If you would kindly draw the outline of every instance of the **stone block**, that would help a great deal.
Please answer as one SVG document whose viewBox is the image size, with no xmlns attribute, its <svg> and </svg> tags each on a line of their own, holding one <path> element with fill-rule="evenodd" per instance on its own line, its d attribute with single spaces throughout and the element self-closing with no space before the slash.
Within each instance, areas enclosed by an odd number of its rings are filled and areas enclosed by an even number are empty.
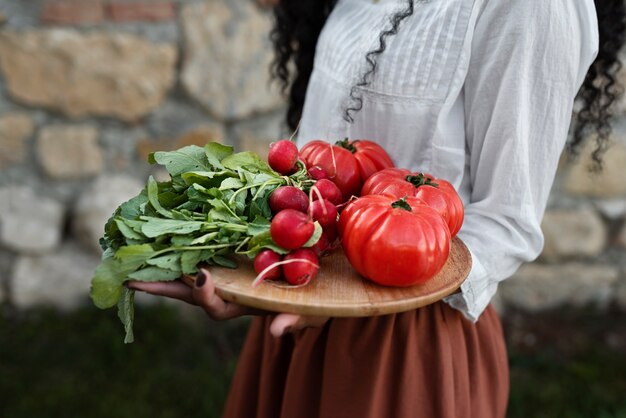
<svg viewBox="0 0 626 418">
<path fill-rule="evenodd" d="M 594 202 L 595 206 L 601 214 L 610 220 L 615 221 L 626 218 L 626 199 L 613 199 L 611 200 L 598 200 Z"/>
<path fill-rule="evenodd" d="M 270 144 L 278 140 L 288 138 L 284 131 L 283 120 L 284 112 L 276 112 L 265 117 L 239 123 L 234 125 L 233 132 L 237 141 L 236 151 L 251 151 L 256 153 L 264 159 L 267 159 Z"/>
<path fill-rule="evenodd" d="M 61 243 L 64 220 L 64 208 L 62 204 L 52 199 L 37 194 L 29 188 L 24 186 L 8 186 L 0 189 L 0 245 L 17 252 L 34 253 L 50 252 Z"/>
<path fill-rule="evenodd" d="M 588 143 L 581 152 L 580 159 L 566 172 L 564 180 L 564 188 L 566 192 L 576 196 L 584 196 L 610 199 L 626 197 L 626 181 L 624 181 L 624 170 L 626 166 L 626 144 L 619 140 L 613 139 L 609 149 L 603 157 L 604 165 L 602 172 L 598 173 L 591 173 L 589 170 L 591 160 L 590 155 L 594 148 L 594 142 L 593 138 L 589 138 Z"/>
<path fill-rule="evenodd" d="M 194 127 L 179 137 L 172 139 L 144 139 L 137 142 L 137 151 L 140 157 L 143 161 L 147 161 L 148 155 L 153 152 L 160 151 L 169 151 L 190 145 L 204 146 L 208 142 L 215 141 L 224 143 L 225 134 L 223 126 L 216 124 L 207 124 Z"/>
<path fill-rule="evenodd" d="M 545 243 L 541 258 L 547 260 L 555 260 L 576 257 L 593 257 L 598 255 L 605 249 L 607 241 L 607 233 L 605 225 L 599 215 L 592 208 L 582 208 L 580 209 L 554 209 L 547 212 L 542 223 L 542 228 L 545 239 Z"/>
<path fill-rule="evenodd" d="M 159 106 L 175 79 L 176 47 L 172 44 L 157 44 L 129 34 L 102 32 L 79 32 L 75 30 L 58 28 L 54 29 L 26 31 L 3 31 L 0 35 L 0 68 L 6 82 L 7 91 L 15 101 L 32 106 L 42 106 L 74 118 L 93 115 L 114 117 L 130 122 L 137 120 Z"/>
<path fill-rule="evenodd" d="M 181 79 L 183 86 L 189 95 L 220 120 L 242 119 L 257 113 L 264 113 L 278 108 L 284 101 L 277 87 L 269 84 L 269 66 L 273 56 L 269 35 L 272 25 L 270 13 L 262 13 L 251 0 L 216 0 L 214 1 L 187 4 L 182 8 L 181 17 L 185 51 Z"/>
<path fill-rule="evenodd" d="M 614 296 L 614 289 L 619 277 L 619 270 L 615 267 L 608 265 L 593 265 L 574 262 L 565 264 L 545 265 L 537 263 L 524 265 L 513 277 L 504 281 L 499 288 L 499 294 L 505 306 L 512 306 L 533 312 L 565 306 L 578 306 L 595 305 L 599 307 L 605 307 L 611 302 Z"/>
<path fill-rule="evenodd" d="M 72 218 L 72 231 L 79 241 L 94 254 L 101 254 L 101 248 L 98 240 L 103 236 L 105 224 L 119 205 L 140 193 L 145 184 L 134 178 L 120 175 L 107 176 L 103 175 L 95 180 L 83 190 L 78 199 Z"/>
<path fill-rule="evenodd" d="M 33 120 L 27 114 L 18 112 L 14 112 L 0 116 L 0 170 L 7 168 L 15 164 L 18 164 L 24 161 L 27 153 L 26 148 L 26 140 L 33 134 L 34 128 Z"/>
<path fill-rule="evenodd" d="M 74 25 L 87 24 L 93 24 L 101 22 L 104 17 L 104 9 L 102 1 L 98 0 L 45 0 L 42 6 L 40 18 L 43 23 L 54 24 Z"/>
<path fill-rule="evenodd" d="M 66 244 L 57 252 L 41 256 L 20 256 L 15 267 L 12 288 L 13 303 L 20 308 L 29 308 L 35 306 L 47 305 L 64 310 L 70 310 L 89 303 L 89 292 L 91 279 L 100 260 L 99 258 L 84 251 L 81 247 L 74 244 Z"/>
<path fill-rule="evenodd" d="M 167 20 L 171 20 L 176 18 L 176 11 L 174 3 L 170 1 L 132 2 L 126 0 L 118 1 L 109 2 L 106 6 L 107 16 L 110 20 L 118 22 L 133 21 L 151 21 L 151 22 Z"/>
<path fill-rule="evenodd" d="M 39 162 L 48 176 L 55 179 L 72 179 L 90 177 L 96 175 L 102 171 L 104 162 L 102 150 L 98 144 L 98 130 L 92 125 L 54 125 L 45 127 L 41 131 L 37 140 L 37 153 Z"/>
</svg>

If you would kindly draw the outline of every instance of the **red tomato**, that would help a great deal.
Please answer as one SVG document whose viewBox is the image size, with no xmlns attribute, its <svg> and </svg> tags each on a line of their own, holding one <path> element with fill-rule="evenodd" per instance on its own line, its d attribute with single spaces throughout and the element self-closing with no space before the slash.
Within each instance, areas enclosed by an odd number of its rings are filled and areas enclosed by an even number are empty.
<svg viewBox="0 0 626 418">
<path fill-rule="evenodd" d="M 359 169 L 356 161 L 351 152 L 346 149 L 326 142 L 321 140 L 316 140 L 306 144 L 300 151 L 300 157 L 308 168 L 316 166 L 320 167 L 331 181 L 337 185 L 342 193 L 342 201 L 348 200 L 351 196 L 358 195 L 362 184 L 360 178 Z"/>
<path fill-rule="evenodd" d="M 436 178 L 426 173 L 413 173 L 406 169 L 388 168 L 374 174 L 365 182 L 361 191 L 361 195 L 380 194 L 386 194 L 398 198 L 408 196 L 417 197 L 430 206 L 437 210 L 447 223 L 452 237 L 456 236 L 462 225 L 464 217 L 464 208 L 461 200 L 453 186 L 445 180 Z"/>
<path fill-rule="evenodd" d="M 393 162 L 385 150 L 375 142 L 367 140 L 355 140 L 351 141 L 346 138 L 342 141 L 339 141 L 335 144 L 342 147 L 350 151 L 356 159 L 362 183 L 363 183 L 373 174 L 386 168 L 394 167 Z"/>
<path fill-rule="evenodd" d="M 338 225 L 343 247 L 348 260 L 358 273 L 370 280 L 382 285 L 404 287 L 426 282 L 438 273 L 447 261 L 450 249 L 450 234 L 446 223 L 436 211 L 416 198 L 410 197 L 399 200 L 386 195 L 368 195 L 352 201 L 341 214 Z"/>
</svg>

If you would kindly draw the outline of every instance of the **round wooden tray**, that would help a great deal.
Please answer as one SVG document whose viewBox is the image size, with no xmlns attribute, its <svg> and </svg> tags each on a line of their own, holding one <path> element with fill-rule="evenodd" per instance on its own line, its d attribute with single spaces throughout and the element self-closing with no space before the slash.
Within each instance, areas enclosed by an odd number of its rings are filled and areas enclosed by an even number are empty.
<svg viewBox="0 0 626 418">
<path fill-rule="evenodd" d="M 352 268 L 344 254 L 340 249 L 320 259 L 320 269 L 317 277 L 306 286 L 295 288 L 282 287 L 276 283 L 264 282 L 255 288 L 250 285 L 256 276 L 251 261 L 240 262 L 237 270 L 220 267 L 211 267 L 210 271 L 216 286 L 216 293 L 225 300 L 243 305 L 274 312 L 295 313 L 305 315 L 341 317 L 360 317 L 381 315 L 402 312 L 431 304 L 454 292 L 466 278 L 471 268 L 471 256 L 465 244 L 458 238 L 453 238 L 450 255 L 442 270 L 433 278 L 424 284 L 403 288 L 381 286 L 364 279 Z"/>
</svg>

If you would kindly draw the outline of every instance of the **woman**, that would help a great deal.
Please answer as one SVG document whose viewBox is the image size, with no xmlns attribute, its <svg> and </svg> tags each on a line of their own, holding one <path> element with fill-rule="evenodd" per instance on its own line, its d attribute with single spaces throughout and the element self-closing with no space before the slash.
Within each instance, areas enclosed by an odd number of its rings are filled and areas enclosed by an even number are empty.
<svg viewBox="0 0 626 418">
<path fill-rule="evenodd" d="M 397 166 L 427 172 L 453 182 L 465 204 L 466 218 L 459 235 L 472 252 L 473 268 L 459 292 L 430 306 L 401 314 L 359 319 L 308 318 L 285 314 L 256 317 L 248 334 L 225 410 L 225 417 L 504 417 L 508 398 L 508 364 L 499 318 L 489 303 L 499 282 L 512 275 L 521 263 L 535 259 L 542 247 L 540 224 L 570 122 L 575 95 L 585 80 L 581 96 L 583 105 L 572 146 L 575 150 L 590 126 L 599 131 L 600 151 L 606 138 L 608 105 L 614 98 L 613 76 L 615 55 L 623 40 L 623 3 L 615 1 L 607 3 L 607 16 L 618 23 L 610 28 L 609 51 L 602 49 L 591 72 L 586 75 L 599 50 L 596 14 L 592 0 L 419 0 L 284 0 L 275 8 L 277 24 L 273 34 L 277 57 L 273 71 L 289 91 L 288 123 L 293 130 L 300 123 L 299 146 L 314 138 L 373 138 L 389 152 Z M 209 272 L 201 271 L 192 290 L 181 284 L 133 283 L 132 288 L 181 299 L 202 306 L 213 318 L 224 319 L 246 314 L 246 308 L 221 301 L 215 294 Z"/>
</svg>

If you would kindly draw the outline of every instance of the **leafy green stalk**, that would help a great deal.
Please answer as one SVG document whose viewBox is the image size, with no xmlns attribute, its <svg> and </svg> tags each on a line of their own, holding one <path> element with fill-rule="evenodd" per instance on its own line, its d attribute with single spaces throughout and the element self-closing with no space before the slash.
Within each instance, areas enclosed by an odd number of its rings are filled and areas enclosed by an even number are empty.
<svg viewBox="0 0 626 418">
<path fill-rule="evenodd" d="M 275 172 L 257 155 L 251 152 L 233 153 L 232 147 L 210 142 L 205 147 L 189 146 L 170 152 L 157 152 L 150 155 L 149 163 L 163 165 L 170 175 L 171 181 L 159 182 L 149 176 L 145 188 L 135 197 L 119 206 L 106 224 L 101 244 L 105 252 L 92 280 L 90 295 L 95 305 L 103 309 L 118 305 L 118 316 L 124 325 L 126 334 L 125 342 L 133 342 L 134 292 L 123 286 L 128 279 L 148 282 L 176 280 L 184 274 L 195 274 L 200 263 L 236 268 L 236 264 L 228 257 L 236 253 L 252 258 L 265 247 L 281 253 L 287 252 L 272 242 L 269 229 L 272 214 L 268 202 L 270 194 L 281 185 L 293 185 L 307 191 L 312 184 L 303 165 L 292 176 L 283 176 Z M 316 228 L 316 234 L 321 233 L 321 228 Z"/>
</svg>

